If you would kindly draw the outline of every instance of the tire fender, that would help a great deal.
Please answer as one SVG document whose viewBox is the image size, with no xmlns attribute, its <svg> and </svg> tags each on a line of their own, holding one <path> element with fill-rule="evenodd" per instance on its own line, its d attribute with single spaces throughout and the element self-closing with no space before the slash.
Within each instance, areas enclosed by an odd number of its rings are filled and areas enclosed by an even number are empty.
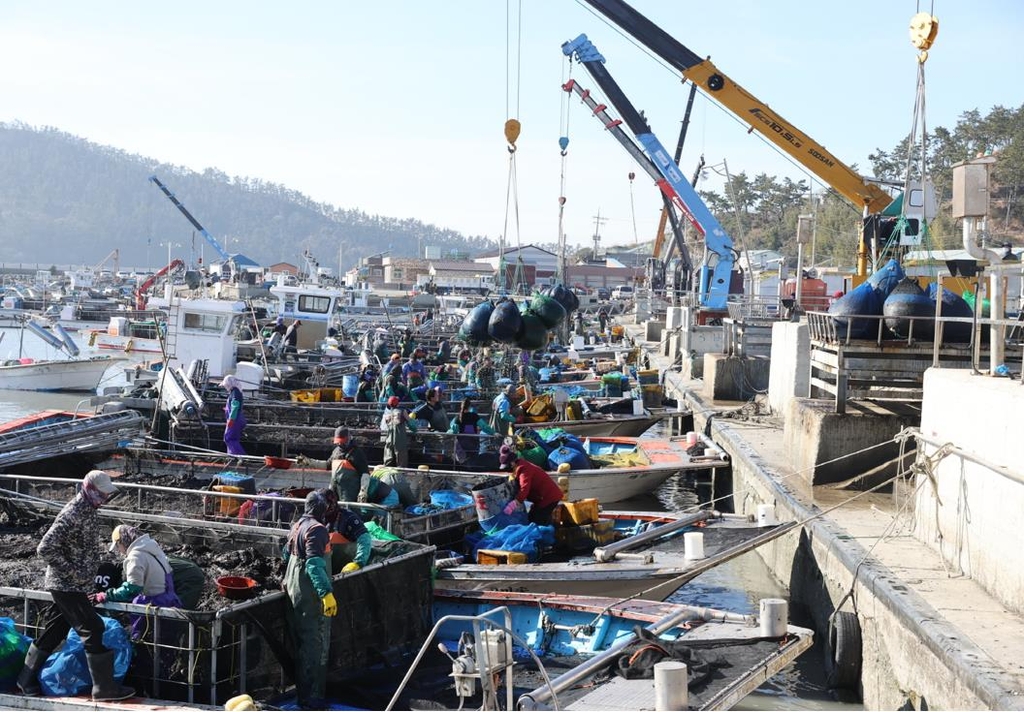
<svg viewBox="0 0 1024 712">
<path fill-rule="evenodd" d="M 830 689 L 856 689 L 860 682 L 862 662 L 862 636 L 857 614 L 849 611 L 836 611 L 830 620 L 828 634 L 826 654 L 827 682 Z"/>
</svg>

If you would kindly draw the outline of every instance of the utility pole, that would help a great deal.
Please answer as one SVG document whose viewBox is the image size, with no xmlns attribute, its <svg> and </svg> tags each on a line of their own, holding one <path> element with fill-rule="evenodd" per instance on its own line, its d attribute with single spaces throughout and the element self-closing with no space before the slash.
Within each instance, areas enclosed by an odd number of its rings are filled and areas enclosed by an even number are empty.
<svg viewBox="0 0 1024 712">
<path fill-rule="evenodd" d="M 600 231 L 601 226 L 606 223 L 609 219 L 601 217 L 599 208 L 597 215 L 594 216 L 594 223 L 595 225 L 593 239 L 594 243 L 593 254 L 593 259 L 597 259 L 599 255 L 601 238 Z"/>
</svg>

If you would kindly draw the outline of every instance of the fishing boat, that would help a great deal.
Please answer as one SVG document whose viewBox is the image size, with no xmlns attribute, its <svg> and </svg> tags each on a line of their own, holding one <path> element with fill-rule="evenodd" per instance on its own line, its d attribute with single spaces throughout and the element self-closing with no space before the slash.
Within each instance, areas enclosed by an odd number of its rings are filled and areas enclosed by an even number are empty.
<svg viewBox="0 0 1024 712">
<path fill-rule="evenodd" d="M 566 477 L 568 491 L 574 499 L 594 499 L 610 504 L 650 493 L 674 475 L 685 472 L 715 470 L 729 466 L 729 457 L 709 438 L 698 434 L 699 442 L 690 443 L 683 437 L 656 438 L 592 437 L 581 441 L 575 437 L 575 447 L 584 450 L 591 466 L 580 469 L 572 469 L 567 473 L 556 473 L 557 466 L 550 468 L 554 477 Z M 232 463 L 231 468 L 249 474 L 256 473 L 266 487 L 277 489 L 304 486 L 323 477 L 323 472 L 300 467 L 281 453 L 289 469 L 266 468 L 263 457 L 236 457 L 192 447 L 161 451 L 151 448 L 129 448 L 126 457 L 153 473 L 166 473 L 185 468 L 190 472 L 212 475 L 227 468 L 226 463 Z M 429 476 L 444 479 L 467 491 L 477 484 L 496 476 L 505 477 L 498 469 L 497 454 L 499 440 L 484 453 L 473 455 L 473 460 L 462 466 L 425 465 L 394 469 L 405 474 L 412 481 Z M 320 428 L 325 435 L 316 444 L 321 448 L 329 447 L 332 428 Z M 353 440 L 364 447 L 380 447 L 378 430 L 372 442 L 360 442 L 360 437 L 353 433 Z M 451 437 L 435 433 L 438 443 L 448 443 Z M 367 449 L 370 462 L 377 450 Z M 112 463 L 124 455 L 114 454 Z M 440 457 L 439 452 L 434 451 L 435 463 Z M 310 456 L 327 456 L 325 451 Z M 577 460 L 573 453 L 563 453 Z"/>
<path fill-rule="evenodd" d="M 109 367 L 118 360 L 107 356 L 81 358 L 79 349 L 68 332 L 58 324 L 53 325 L 52 332 L 33 320 L 25 318 L 22 322 L 21 339 L 26 330 L 43 339 L 46 343 L 68 355 L 66 359 L 34 359 L 21 357 L 0 362 L 0 389 L 42 391 L 95 392 L 101 379 Z"/>
<path fill-rule="evenodd" d="M 814 635 L 809 629 L 788 625 L 784 615 L 777 631 L 765 631 L 765 616 L 746 615 L 717 609 L 634 599 L 627 601 L 601 597 L 527 594 L 515 592 L 477 592 L 437 589 L 434 595 L 435 636 L 454 655 L 472 656 L 477 669 L 487 670 L 491 661 L 479 665 L 477 640 L 498 641 L 496 662 L 513 660 L 518 678 L 511 686 L 516 709 L 655 709 L 655 685 L 650 674 L 643 674 L 635 667 L 632 680 L 615 671 L 628 669 L 630 660 L 642 646 L 657 646 L 661 650 L 647 664 L 686 657 L 694 672 L 689 677 L 687 703 L 677 709 L 729 709 L 811 647 Z M 481 675 L 478 694 L 464 701 L 465 706 L 479 706 L 485 694 L 503 704 Z M 393 707 L 410 708 L 417 690 L 414 676 Z M 456 671 L 455 660 L 450 664 L 456 684 L 464 680 L 465 659 Z M 729 663 L 710 675 L 712 655 Z M 487 634 L 488 625 L 504 628 L 504 642 L 500 633 Z M 784 638 L 763 634 L 785 630 Z M 501 651 L 501 642 L 511 643 L 511 650 Z M 495 650 L 493 646 L 483 648 L 484 656 Z M 441 670 L 449 660 L 439 659 Z"/>
<path fill-rule="evenodd" d="M 104 638 L 109 646 L 134 647 L 136 654 L 123 659 L 127 668 L 126 682 L 160 702 L 158 707 L 147 707 L 142 697 L 119 703 L 101 703 L 108 709 L 169 709 L 200 704 L 222 705 L 238 693 L 271 694 L 294 676 L 295 658 L 287 628 L 288 597 L 281 588 L 280 552 L 289 530 L 281 528 L 244 526 L 227 522 L 193 520 L 174 514 L 139 514 L 106 506 L 96 512 L 106 529 L 125 522 L 144 526 L 171 555 L 183 550 L 185 557 L 207 556 L 203 568 L 207 576 L 197 606 L 189 610 L 107 602 L 97 610 L 108 619 L 125 614 L 145 617 L 147 636 L 132 644 L 115 623 L 112 627 L 123 635 Z M 331 640 L 328 679 L 355 674 L 379 661 L 416 649 L 429 629 L 431 618 L 433 547 L 410 542 L 374 540 L 370 562 L 358 572 L 334 575 L 332 585 L 337 600 L 349 602 L 348 612 L 331 619 Z M 27 569 L 32 580 L 6 581 L 0 588 L 0 612 L 15 621 L 19 633 L 34 631 L 52 596 L 42 589 L 41 563 Z M 44 668 L 41 679 L 45 693 L 48 683 L 58 687 L 47 696 L 32 698 L 0 692 L 0 708 L 21 708 L 29 699 L 34 709 L 74 709 L 84 701 L 66 688 L 77 685 L 88 691 L 88 679 L 71 672 L 50 677 Z M 32 522 L 33 511 L 51 514 L 64 504 L 25 496 L 5 498 L 4 503 Z M 162 638 L 159 652 L 154 651 L 154 638 L 173 625 L 182 633 Z M 32 528 L 26 524 L 22 532 L 28 557 L 34 557 L 35 544 L 24 534 Z M 147 667 L 133 668 L 129 660 L 149 660 Z"/>
<path fill-rule="evenodd" d="M 166 338 L 167 323 L 166 319 L 156 318 L 137 319 L 120 315 L 110 317 L 105 328 L 83 330 L 89 346 L 101 350 L 110 350 L 128 353 L 144 353 L 159 354 L 163 353 L 163 344 Z"/>
<path fill-rule="evenodd" d="M 39 391 L 85 392 L 95 392 L 104 374 L 111 365 L 119 360 L 108 356 L 96 356 L 81 359 L 49 360 L 17 359 L 0 362 L 0 389 Z"/>
<path fill-rule="evenodd" d="M 470 541 L 464 561 L 437 570 L 438 585 L 457 589 L 515 591 L 542 594 L 594 595 L 662 600 L 694 577 L 788 532 L 796 526 L 795 522 L 761 524 L 748 517 L 703 510 L 692 514 L 678 516 L 633 512 L 603 512 L 586 524 L 554 526 L 555 545 L 550 547 L 541 537 L 533 550 L 530 542 L 523 547 L 526 551 L 482 548 L 504 541 L 521 541 L 531 533 L 507 528 Z"/>
</svg>

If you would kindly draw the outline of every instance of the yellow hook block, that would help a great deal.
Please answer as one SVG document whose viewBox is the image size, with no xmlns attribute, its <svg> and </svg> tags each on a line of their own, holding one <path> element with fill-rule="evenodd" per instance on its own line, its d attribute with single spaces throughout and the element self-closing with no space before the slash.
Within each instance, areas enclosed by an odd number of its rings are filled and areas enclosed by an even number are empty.
<svg viewBox="0 0 1024 712">
<path fill-rule="evenodd" d="M 520 134 L 521 129 L 521 125 L 519 121 L 515 119 L 510 119 L 505 123 L 504 132 L 506 139 L 510 146 L 514 147 L 517 140 Z"/>
<path fill-rule="evenodd" d="M 914 15 L 911 19 L 909 29 L 911 43 L 918 49 L 925 51 L 925 57 L 927 56 L 926 51 L 930 49 L 937 35 L 939 22 L 935 16 L 925 12 L 921 12 Z"/>
</svg>

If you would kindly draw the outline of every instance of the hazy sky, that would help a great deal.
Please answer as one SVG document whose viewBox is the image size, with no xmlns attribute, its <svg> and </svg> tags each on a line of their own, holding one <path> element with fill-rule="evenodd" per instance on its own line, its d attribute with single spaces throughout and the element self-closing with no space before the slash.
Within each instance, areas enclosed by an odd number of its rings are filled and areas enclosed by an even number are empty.
<svg viewBox="0 0 1024 712">
<path fill-rule="evenodd" d="M 522 0 L 521 13 L 502 0 L 312 0 L 292 2 L 181 0 L 167 3 L 6 0 L 0 6 L 0 121 L 53 127 L 95 142 L 198 171 L 208 167 L 286 185 L 324 202 L 496 238 L 504 232 L 509 244 L 556 241 L 559 229 L 558 198 L 566 195 L 564 229 L 571 243 L 589 243 L 600 213 L 604 245 L 653 239 L 661 204 L 656 188 L 578 100 L 560 90 L 571 69 L 559 46 L 585 32 L 607 59 L 607 67 L 665 145 L 674 149 L 688 93 L 676 74 L 575 0 Z M 710 56 L 720 70 L 843 160 L 866 171 L 870 151 L 891 148 L 910 131 L 917 82 L 916 53 L 908 38 L 909 19 L 921 9 L 939 17 L 940 32 L 926 66 L 927 125 L 953 127 L 962 112 L 1022 105 L 1024 3 L 1013 0 L 938 0 L 929 4 L 900 0 L 763 0 L 633 0 L 633 6 L 699 55 Z M 688 176 L 703 152 L 708 164 L 737 173 L 811 177 L 699 92 L 680 166 Z M 509 198 L 509 164 L 502 126 L 512 116 L 523 122 L 516 156 L 518 201 Z M 574 65 L 570 75 L 597 92 L 582 66 Z M 567 134 L 571 143 L 563 163 L 558 137 Z M 712 170 L 700 188 L 720 189 Z M 155 203 L 165 199 L 152 188 Z"/>
</svg>

